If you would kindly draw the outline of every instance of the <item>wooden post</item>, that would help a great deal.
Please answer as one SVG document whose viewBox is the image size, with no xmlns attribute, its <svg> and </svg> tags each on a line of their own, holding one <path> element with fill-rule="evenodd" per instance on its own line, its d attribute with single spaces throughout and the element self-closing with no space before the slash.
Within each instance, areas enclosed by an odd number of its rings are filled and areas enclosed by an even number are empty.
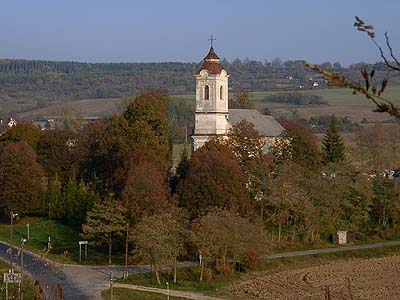
<svg viewBox="0 0 400 300">
<path fill-rule="evenodd" d="M 110 300 L 114 299 L 113 298 L 113 274 L 111 271 L 110 276 Z"/>
<path fill-rule="evenodd" d="M 123 278 L 127 278 L 128 276 L 128 245 L 129 229 L 129 225 L 127 222 L 126 227 L 126 231 L 125 248 L 125 269 L 124 271 Z"/>
<path fill-rule="evenodd" d="M 329 286 L 325 286 L 325 300 L 330 300 L 331 299 L 330 296 L 330 290 Z"/>
</svg>

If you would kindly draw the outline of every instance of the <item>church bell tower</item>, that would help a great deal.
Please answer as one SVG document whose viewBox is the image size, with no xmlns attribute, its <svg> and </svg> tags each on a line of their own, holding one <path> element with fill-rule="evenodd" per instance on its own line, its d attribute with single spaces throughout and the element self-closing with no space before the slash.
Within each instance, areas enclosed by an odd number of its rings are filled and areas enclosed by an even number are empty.
<svg viewBox="0 0 400 300">
<path fill-rule="evenodd" d="M 221 64 L 220 59 L 215 52 L 211 44 L 209 52 L 205 58 L 202 65 L 195 75 L 196 81 L 196 98 L 195 125 L 194 134 L 192 135 L 193 141 L 193 150 L 196 150 L 207 142 L 211 138 L 217 136 L 226 136 L 230 127 L 228 121 L 229 116 L 228 105 L 228 74 Z"/>
</svg>

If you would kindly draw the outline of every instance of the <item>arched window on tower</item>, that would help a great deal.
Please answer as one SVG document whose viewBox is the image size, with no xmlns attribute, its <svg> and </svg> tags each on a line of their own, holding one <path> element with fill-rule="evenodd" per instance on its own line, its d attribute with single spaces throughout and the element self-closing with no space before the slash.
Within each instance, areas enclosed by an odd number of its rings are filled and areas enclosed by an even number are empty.
<svg viewBox="0 0 400 300">
<path fill-rule="evenodd" d="M 220 86 L 220 100 L 223 100 L 223 86 Z"/>
<path fill-rule="evenodd" d="M 204 98 L 205 100 L 209 100 L 209 87 L 207 84 L 204 89 L 205 94 L 204 92 Z"/>
</svg>

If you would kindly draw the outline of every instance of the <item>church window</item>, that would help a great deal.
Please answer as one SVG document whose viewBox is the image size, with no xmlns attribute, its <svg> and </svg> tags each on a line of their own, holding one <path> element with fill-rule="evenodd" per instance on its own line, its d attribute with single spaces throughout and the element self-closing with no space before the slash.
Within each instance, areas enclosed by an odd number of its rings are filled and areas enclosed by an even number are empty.
<svg viewBox="0 0 400 300">
<path fill-rule="evenodd" d="M 210 86 L 206 85 L 204 91 L 205 91 L 204 98 L 205 100 L 209 100 L 209 87 Z"/>
<path fill-rule="evenodd" d="M 220 86 L 220 100 L 223 100 L 223 86 Z"/>
</svg>

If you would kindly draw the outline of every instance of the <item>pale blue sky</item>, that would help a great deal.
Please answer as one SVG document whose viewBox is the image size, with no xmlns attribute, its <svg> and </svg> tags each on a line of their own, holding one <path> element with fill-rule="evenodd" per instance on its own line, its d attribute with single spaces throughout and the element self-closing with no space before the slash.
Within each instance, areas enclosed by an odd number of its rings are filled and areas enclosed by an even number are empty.
<svg viewBox="0 0 400 300">
<path fill-rule="evenodd" d="M 212 32 L 216 38 L 215 47 L 218 54 L 230 60 L 247 57 L 251 59 L 264 60 L 279 57 L 283 60 L 290 59 L 306 59 L 312 62 L 339 61 L 345 64 L 362 61 L 374 62 L 379 59 L 379 54 L 367 37 L 355 30 L 352 26 L 355 15 L 362 16 L 366 21 L 375 25 L 379 37 L 386 29 L 390 33 L 395 49 L 399 49 L 400 41 L 400 27 L 396 24 L 399 16 L 400 4 L 399 0 L 259 0 L 216 0 L 212 1 L 184 0 L 0 0 L 0 58 L 17 58 L 97 62 L 182 61 L 199 61 L 207 53 L 209 46 L 208 38 Z"/>
</svg>

